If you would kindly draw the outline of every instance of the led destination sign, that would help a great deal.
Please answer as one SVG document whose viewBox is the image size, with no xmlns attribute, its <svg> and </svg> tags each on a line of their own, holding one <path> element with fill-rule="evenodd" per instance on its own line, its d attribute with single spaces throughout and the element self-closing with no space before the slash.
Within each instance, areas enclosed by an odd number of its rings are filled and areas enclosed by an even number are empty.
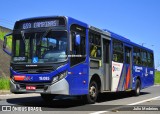
<svg viewBox="0 0 160 114">
<path fill-rule="evenodd" d="M 46 27 L 50 27 L 59 26 L 59 20 L 56 20 L 52 21 L 43 21 L 39 22 L 27 23 L 23 23 L 22 27 L 23 29 L 36 28 Z"/>
<path fill-rule="evenodd" d="M 45 18 L 41 19 L 36 19 L 26 20 L 18 21 L 16 24 L 14 29 L 25 29 L 38 28 L 53 27 L 61 26 L 65 26 L 65 19 L 63 18 L 49 18 L 43 19 Z"/>
</svg>

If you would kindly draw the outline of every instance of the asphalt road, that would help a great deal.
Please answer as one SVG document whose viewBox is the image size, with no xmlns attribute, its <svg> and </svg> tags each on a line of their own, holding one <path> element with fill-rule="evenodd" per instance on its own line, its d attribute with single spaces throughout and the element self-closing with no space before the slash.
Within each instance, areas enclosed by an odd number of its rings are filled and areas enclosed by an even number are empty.
<svg viewBox="0 0 160 114">
<path fill-rule="evenodd" d="M 14 94 L 0 95 L 0 110 L 2 110 L 2 105 L 4 110 L 7 108 L 3 106 L 11 106 L 11 110 L 15 110 L 11 112 L 10 113 L 14 114 L 21 113 L 23 113 L 19 111 L 26 110 L 31 110 L 28 112 L 24 112 L 27 113 L 34 113 L 39 114 L 44 113 L 45 109 L 45 113 L 59 114 L 63 113 L 68 114 L 96 114 L 115 113 L 122 114 L 122 113 L 131 114 L 139 113 L 144 114 L 150 113 L 159 114 L 160 112 L 160 86 L 152 86 L 141 91 L 141 95 L 137 97 L 131 95 L 129 92 L 111 93 L 102 94 L 96 104 L 86 104 L 81 100 L 77 99 L 76 97 L 72 97 L 60 96 L 54 99 L 51 104 L 48 104 L 44 102 L 41 98 L 39 94 Z M 38 110 L 38 112 L 36 111 L 37 112 L 30 111 L 32 110 Z M 0 113 L 7 113 L 2 111 L 1 111 Z M 18 113 L 16 110 L 19 110 Z M 39 110 L 43 110 L 43 111 L 39 111 Z"/>
</svg>

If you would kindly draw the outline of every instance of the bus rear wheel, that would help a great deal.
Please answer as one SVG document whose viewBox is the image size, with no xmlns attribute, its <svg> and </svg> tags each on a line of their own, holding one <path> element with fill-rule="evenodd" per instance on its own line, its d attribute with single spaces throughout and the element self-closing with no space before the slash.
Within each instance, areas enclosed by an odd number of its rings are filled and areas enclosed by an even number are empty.
<svg viewBox="0 0 160 114">
<path fill-rule="evenodd" d="M 135 96 L 139 96 L 140 95 L 141 85 L 140 80 L 138 78 L 136 81 L 136 86 L 134 91 L 133 89 L 133 93 Z"/>
<path fill-rule="evenodd" d="M 52 101 L 56 96 L 57 95 L 49 94 L 41 94 L 41 98 L 46 102 L 52 102 Z"/>
<path fill-rule="evenodd" d="M 96 82 L 95 81 L 91 81 L 89 87 L 89 91 L 88 95 L 84 96 L 86 97 L 86 102 L 90 104 L 92 104 L 96 102 L 98 94 L 98 87 Z"/>
</svg>

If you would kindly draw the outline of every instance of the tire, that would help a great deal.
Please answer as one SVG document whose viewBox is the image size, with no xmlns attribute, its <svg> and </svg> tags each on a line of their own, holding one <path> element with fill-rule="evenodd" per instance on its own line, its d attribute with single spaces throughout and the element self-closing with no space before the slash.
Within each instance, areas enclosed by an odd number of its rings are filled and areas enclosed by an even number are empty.
<svg viewBox="0 0 160 114">
<path fill-rule="evenodd" d="M 41 98 L 46 102 L 52 102 L 52 101 L 56 96 L 57 95 L 49 94 L 41 94 Z"/>
<path fill-rule="evenodd" d="M 96 82 L 95 81 L 91 81 L 89 87 L 89 92 L 85 97 L 85 99 L 86 103 L 93 104 L 96 102 L 99 91 L 98 93 L 98 87 Z"/>
<path fill-rule="evenodd" d="M 138 78 L 136 81 L 136 86 L 134 91 L 133 89 L 133 93 L 135 96 L 139 96 L 140 95 L 141 85 L 140 80 Z"/>
</svg>

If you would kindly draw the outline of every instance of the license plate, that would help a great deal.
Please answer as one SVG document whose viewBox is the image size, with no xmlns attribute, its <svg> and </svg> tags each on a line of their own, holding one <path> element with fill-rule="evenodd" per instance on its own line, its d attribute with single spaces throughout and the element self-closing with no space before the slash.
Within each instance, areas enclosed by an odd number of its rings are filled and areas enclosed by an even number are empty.
<svg viewBox="0 0 160 114">
<path fill-rule="evenodd" d="M 26 90 L 36 90 L 36 86 L 26 86 Z"/>
</svg>

